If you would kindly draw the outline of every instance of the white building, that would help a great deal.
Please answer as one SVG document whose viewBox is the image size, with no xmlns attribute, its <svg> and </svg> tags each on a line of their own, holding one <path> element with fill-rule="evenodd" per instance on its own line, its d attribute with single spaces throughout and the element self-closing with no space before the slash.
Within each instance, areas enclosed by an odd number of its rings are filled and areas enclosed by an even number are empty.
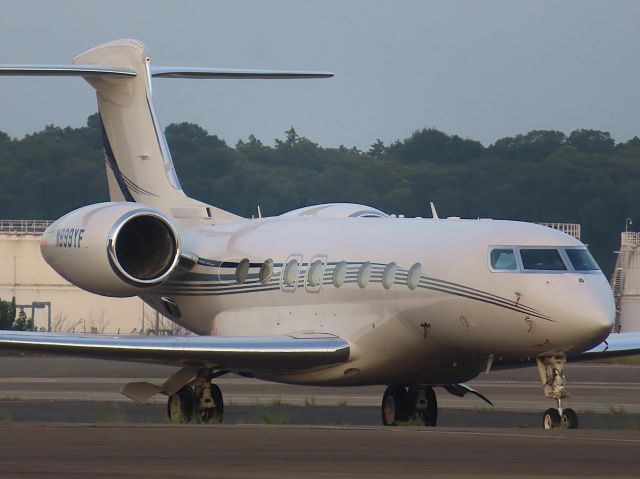
<svg viewBox="0 0 640 479">
<path fill-rule="evenodd" d="M 54 331 L 65 331 L 130 334 L 156 328 L 155 313 L 138 298 L 110 298 L 96 295 L 82 290 L 70 284 L 55 272 L 42 258 L 39 245 L 41 235 L 50 222 L 28 220 L 6 221 L 0 220 L 0 300 L 10 300 L 14 296 L 18 305 L 29 305 L 23 309 L 31 317 L 31 303 L 50 303 L 50 306 L 34 309 L 34 322 L 37 327 Z M 161 329 L 168 326 L 167 318 L 161 318 Z"/>
<path fill-rule="evenodd" d="M 621 244 L 611 283 L 616 303 L 616 326 L 613 331 L 640 331 L 640 232 L 621 232 Z"/>
</svg>

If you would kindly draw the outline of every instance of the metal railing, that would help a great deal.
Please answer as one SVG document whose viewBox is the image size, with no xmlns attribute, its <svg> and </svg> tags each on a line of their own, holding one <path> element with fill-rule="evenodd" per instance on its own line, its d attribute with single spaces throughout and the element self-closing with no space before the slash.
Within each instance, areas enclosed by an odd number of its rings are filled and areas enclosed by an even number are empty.
<svg viewBox="0 0 640 479">
<path fill-rule="evenodd" d="M 44 220 L 0 220 L 0 234 L 11 234 L 15 235 L 40 234 L 44 233 L 47 227 L 52 224 L 52 221 Z"/>
<path fill-rule="evenodd" d="M 629 246 L 630 247 L 635 247 L 640 245 L 640 232 L 634 232 L 629 231 L 621 233 L 621 247 Z"/>
<path fill-rule="evenodd" d="M 563 232 L 569 235 L 573 236 L 580 241 L 581 231 L 581 225 L 572 223 L 539 223 L 540 225 L 555 229 Z"/>
</svg>

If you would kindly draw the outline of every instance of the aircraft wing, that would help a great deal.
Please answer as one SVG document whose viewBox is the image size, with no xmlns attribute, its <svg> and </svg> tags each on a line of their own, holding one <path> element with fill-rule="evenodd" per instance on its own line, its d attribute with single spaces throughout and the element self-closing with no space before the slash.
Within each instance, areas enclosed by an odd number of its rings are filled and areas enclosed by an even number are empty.
<svg viewBox="0 0 640 479">
<path fill-rule="evenodd" d="M 592 349 L 569 358 L 571 361 L 576 360 L 599 359 L 628 356 L 636 354 L 640 354 L 640 332 L 614 333 L 610 334 L 608 338 L 597 346 Z"/>
<path fill-rule="evenodd" d="M 209 336 L 114 336 L 106 335 L 6 331 L 0 331 L 0 350 L 12 350 L 139 362 L 146 362 L 180 366 L 207 367 L 236 370 L 298 370 L 347 361 L 350 351 L 349 344 L 339 337 L 325 333 L 304 333 L 276 336 L 241 337 Z"/>
</svg>

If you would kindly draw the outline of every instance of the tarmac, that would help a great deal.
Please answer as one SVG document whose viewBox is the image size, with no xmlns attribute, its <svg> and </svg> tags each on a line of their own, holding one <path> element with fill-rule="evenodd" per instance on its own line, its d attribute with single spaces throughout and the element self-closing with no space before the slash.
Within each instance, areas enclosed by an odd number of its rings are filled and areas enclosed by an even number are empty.
<svg viewBox="0 0 640 479">
<path fill-rule="evenodd" d="M 580 430 L 541 430 L 542 411 L 553 404 L 543 396 L 536 368 L 492 372 L 468 383 L 494 401 L 494 408 L 471 396 L 456 398 L 438 388 L 439 427 L 380 427 L 380 398 L 385 387 L 325 388 L 280 385 L 226 375 L 218 380 L 225 397 L 224 425 L 176 425 L 166 423 L 166 398 L 159 397 L 150 405 L 136 405 L 117 392 L 127 381 L 163 382 L 176 368 L 60 357 L 0 356 L 0 478 L 79 477 L 313 477 L 546 477 L 640 477 L 640 366 L 579 364 L 566 366 L 570 397 L 564 403 L 579 412 Z"/>
</svg>

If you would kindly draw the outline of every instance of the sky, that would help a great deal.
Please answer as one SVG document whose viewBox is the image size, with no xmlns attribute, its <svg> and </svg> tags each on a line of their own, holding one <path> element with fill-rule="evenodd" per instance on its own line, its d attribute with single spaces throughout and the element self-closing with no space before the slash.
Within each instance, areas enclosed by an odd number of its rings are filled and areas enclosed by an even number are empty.
<svg viewBox="0 0 640 479">
<path fill-rule="evenodd" d="M 379 138 L 387 144 L 423 128 L 435 128 L 489 145 L 501 138 L 539 129 L 571 130 L 585 128 L 608 130 L 618 142 L 640 134 L 640 2 L 633 0 L 600 1 L 586 0 L 446 0 L 438 1 L 416 0 L 376 1 L 370 0 L 295 0 L 175 1 L 11 0 L 0 5 L 0 64 L 69 63 L 74 55 L 97 44 L 119 38 L 136 38 L 145 44 L 154 65 L 327 70 L 335 73 L 335 78 L 318 80 L 154 80 L 154 97 L 162 125 L 184 121 L 196 123 L 233 145 L 252 134 L 269 145 L 292 125 L 298 133 L 324 146 L 355 146 L 365 150 Z M 96 108 L 93 90 L 80 78 L 26 78 L 0 77 L 0 130 L 16 138 L 41 129 L 48 124 L 79 127 Z"/>
</svg>

